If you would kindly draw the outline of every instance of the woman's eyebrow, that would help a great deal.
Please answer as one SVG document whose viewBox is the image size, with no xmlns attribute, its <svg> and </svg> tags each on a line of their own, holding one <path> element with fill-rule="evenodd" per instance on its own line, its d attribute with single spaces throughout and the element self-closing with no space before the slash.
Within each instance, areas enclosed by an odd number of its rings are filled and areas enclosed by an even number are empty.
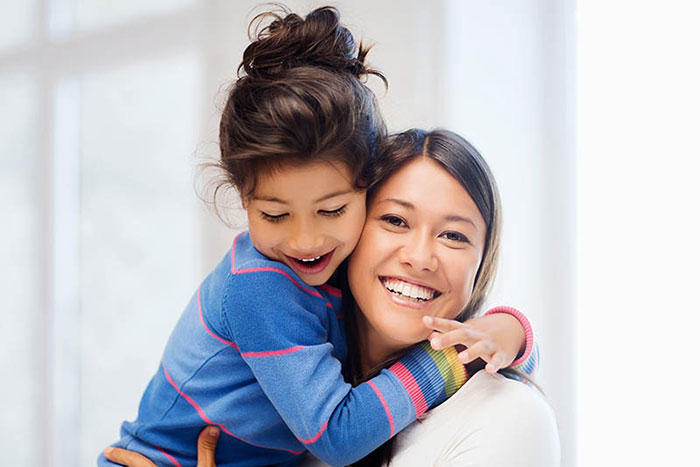
<svg viewBox="0 0 700 467">
<path fill-rule="evenodd" d="M 444 217 L 445 220 L 449 222 L 462 222 L 470 224 L 476 229 L 478 229 L 476 224 L 472 219 L 456 215 L 449 215 Z"/>
<path fill-rule="evenodd" d="M 444 217 L 444 220 L 448 222 L 461 222 L 471 224 L 474 228 L 478 230 L 476 223 L 470 218 L 452 214 Z M 399 199 L 393 198 L 387 198 L 379 201 L 378 200 L 378 204 L 388 202 L 394 203 L 399 205 L 407 209 L 414 210 L 416 209 L 414 205 L 407 201 Z"/>
<path fill-rule="evenodd" d="M 403 207 L 408 209 L 415 210 L 415 206 L 411 203 L 407 201 L 399 199 L 393 198 L 387 198 L 377 202 L 380 203 L 391 202 L 399 205 Z"/>
</svg>

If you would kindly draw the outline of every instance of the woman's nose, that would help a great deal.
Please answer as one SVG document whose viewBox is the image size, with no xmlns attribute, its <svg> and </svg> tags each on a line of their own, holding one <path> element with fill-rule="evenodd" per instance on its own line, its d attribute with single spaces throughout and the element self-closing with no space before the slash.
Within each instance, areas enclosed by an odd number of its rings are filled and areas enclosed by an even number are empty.
<svg viewBox="0 0 700 467">
<path fill-rule="evenodd" d="M 427 234 L 417 232 L 412 235 L 407 243 L 401 250 L 401 254 L 400 259 L 402 263 L 409 265 L 414 269 L 418 271 L 424 271 L 435 272 L 438 266 L 438 259 L 434 251 L 434 245 L 431 237 Z"/>
</svg>

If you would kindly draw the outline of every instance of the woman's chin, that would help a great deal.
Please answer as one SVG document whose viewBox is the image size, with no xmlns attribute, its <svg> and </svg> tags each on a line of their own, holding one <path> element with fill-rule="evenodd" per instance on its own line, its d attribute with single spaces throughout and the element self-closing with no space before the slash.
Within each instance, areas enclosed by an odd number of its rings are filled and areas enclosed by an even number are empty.
<svg viewBox="0 0 700 467">
<path fill-rule="evenodd" d="M 404 319 L 390 323 L 385 327 L 386 331 L 384 335 L 385 342 L 392 342 L 394 347 L 398 350 L 406 348 L 426 340 L 430 334 L 430 330 L 427 330 L 422 323 L 422 319 L 418 318 L 416 322 L 408 322 Z"/>
</svg>

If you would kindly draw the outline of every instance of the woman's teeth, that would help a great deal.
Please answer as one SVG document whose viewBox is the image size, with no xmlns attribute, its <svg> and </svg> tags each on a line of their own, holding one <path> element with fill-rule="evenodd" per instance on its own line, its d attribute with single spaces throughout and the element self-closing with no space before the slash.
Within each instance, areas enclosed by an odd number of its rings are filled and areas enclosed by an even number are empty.
<svg viewBox="0 0 700 467">
<path fill-rule="evenodd" d="M 382 278 L 382 283 L 387 290 L 397 295 L 416 300 L 428 301 L 433 299 L 436 294 L 436 290 L 414 284 L 408 283 L 397 279 L 389 278 Z"/>
</svg>

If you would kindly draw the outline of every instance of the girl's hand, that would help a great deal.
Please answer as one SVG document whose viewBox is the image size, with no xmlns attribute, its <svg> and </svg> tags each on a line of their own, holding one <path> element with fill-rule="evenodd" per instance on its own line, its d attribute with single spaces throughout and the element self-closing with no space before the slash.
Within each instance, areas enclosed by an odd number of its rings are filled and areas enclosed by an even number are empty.
<svg viewBox="0 0 700 467">
<path fill-rule="evenodd" d="M 197 444 L 198 452 L 198 458 L 197 467 L 216 467 L 215 460 L 215 451 L 219 436 L 219 429 L 210 425 L 204 429 L 199 435 Z M 144 456 L 135 452 L 119 448 L 106 448 L 103 454 L 111 461 L 129 467 L 159 467 Z"/>
<path fill-rule="evenodd" d="M 486 362 L 486 372 L 493 373 L 510 365 L 525 346 L 525 331 L 518 319 L 508 313 L 494 313 L 475 318 L 463 323 L 458 321 L 426 316 L 423 319 L 425 326 L 433 330 L 428 339 L 434 349 L 438 350 L 451 346 L 462 345 L 468 347 L 459 353 L 459 360 L 466 365 L 479 357 Z"/>
</svg>

